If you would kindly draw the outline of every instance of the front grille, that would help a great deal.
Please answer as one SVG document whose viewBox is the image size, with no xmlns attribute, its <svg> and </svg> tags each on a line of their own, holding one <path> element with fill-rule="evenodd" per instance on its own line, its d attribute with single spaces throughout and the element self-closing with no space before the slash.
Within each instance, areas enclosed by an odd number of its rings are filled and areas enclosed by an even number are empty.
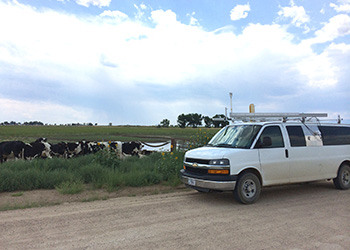
<svg viewBox="0 0 350 250">
<path fill-rule="evenodd" d="M 204 164 L 209 165 L 210 160 L 200 159 L 191 158 L 187 158 L 186 157 L 185 162 L 193 163 Z"/>
<path fill-rule="evenodd" d="M 207 169 L 199 168 L 192 167 L 186 166 L 186 171 L 192 173 L 204 174 L 208 174 L 208 170 Z"/>
</svg>

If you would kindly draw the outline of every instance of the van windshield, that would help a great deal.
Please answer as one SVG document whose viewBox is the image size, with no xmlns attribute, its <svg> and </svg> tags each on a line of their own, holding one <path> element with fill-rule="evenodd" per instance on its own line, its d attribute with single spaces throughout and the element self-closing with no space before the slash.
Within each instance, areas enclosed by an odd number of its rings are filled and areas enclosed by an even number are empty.
<svg viewBox="0 0 350 250">
<path fill-rule="evenodd" d="M 237 125 L 233 126 L 228 126 L 222 129 L 209 141 L 208 146 L 220 147 L 241 148 L 247 149 L 250 148 L 255 138 L 262 126 L 260 125 Z"/>
</svg>

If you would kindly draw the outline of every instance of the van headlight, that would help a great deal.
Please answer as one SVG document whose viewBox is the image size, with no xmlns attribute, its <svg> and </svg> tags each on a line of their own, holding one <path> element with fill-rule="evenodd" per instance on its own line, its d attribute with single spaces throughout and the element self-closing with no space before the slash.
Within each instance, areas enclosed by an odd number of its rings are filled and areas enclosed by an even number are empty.
<svg viewBox="0 0 350 250">
<path fill-rule="evenodd" d="M 209 161 L 209 165 L 229 165 L 229 160 L 227 159 L 214 159 L 216 160 L 211 160 Z"/>
</svg>

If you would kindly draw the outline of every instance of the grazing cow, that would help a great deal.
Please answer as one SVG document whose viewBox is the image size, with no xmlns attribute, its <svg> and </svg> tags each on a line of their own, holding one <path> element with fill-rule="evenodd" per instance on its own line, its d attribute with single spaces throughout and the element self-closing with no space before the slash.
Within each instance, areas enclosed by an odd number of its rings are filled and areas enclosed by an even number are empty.
<svg viewBox="0 0 350 250">
<path fill-rule="evenodd" d="M 52 158 L 51 155 L 51 146 L 49 143 L 42 141 L 38 139 L 34 142 L 30 143 L 26 143 L 24 147 L 24 154 L 23 158 L 29 160 L 36 158 Z"/>
<path fill-rule="evenodd" d="M 70 158 L 80 155 L 82 151 L 82 145 L 78 142 L 74 143 L 69 143 L 65 144 L 67 145 L 66 151 L 67 149 L 67 158 Z"/>
<path fill-rule="evenodd" d="M 47 138 L 46 138 L 40 137 L 42 138 L 38 138 L 35 142 L 43 142 L 41 143 L 47 142 Z"/>
<path fill-rule="evenodd" d="M 140 157 L 141 150 L 143 146 L 140 142 L 130 141 L 132 142 L 125 142 L 116 141 L 112 142 L 109 142 L 108 145 L 109 149 L 116 152 L 116 153 L 121 160 L 127 156 L 136 156 Z"/>
<path fill-rule="evenodd" d="M 93 153 L 93 150 L 97 148 L 94 147 L 95 143 L 97 145 L 96 143 L 92 142 L 88 142 L 84 140 L 79 142 L 82 148 L 81 155 L 85 155 L 88 154 Z"/>
<path fill-rule="evenodd" d="M 0 163 L 1 163 L 9 159 L 19 159 L 23 157 L 23 150 L 25 146 L 25 143 L 21 141 L 8 141 L 4 142 L 1 142 L 0 145 Z"/>
<path fill-rule="evenodd" d="M 122 143 L 121 158 L 123 158 L 126 156 L 135 156 L 140 157 L 141 155 L 141 150 L 143 146 L 140 142 L 130 141 L 132 142 L 126 142 Z"/>
<path fill-rule="evenodd" d="M 95 153 L 102 149 L 103 149 L 103 145 L 102 147 L 101 144 L 97 142 L 88 142 L 87 145 L 88 145 L 89 153 Z"/>
<path fill-rule="evenodd" d="M 139 155 L 140 152 L 142 148 L 142 144 L 139 142 L 132 141 L 130 142 L 124 142 L 122 145 L 122 150 L 123 154 L 130 155 Z"/>
<path fill-rule="evenodd" d="M 109 142 L 108 145 L 108 147 L 112 150 L 121 152 L 122 148 L 121 145 L 122 147 L 123 142 L 117 141 L 112 141 L 114 142 Z"/>
<path fill-rule="evenodd" d="M 67 146 L 65 142 L 61 142 L 56 144 L 51 144 L 51 151 L 52 155 L 59 157 L 66 158 L 67 158 Z"/>
<path fill-rule="evenodd" d="M 100 150 L 102 150 L 106 148 L 110 147 L 109 144 L 109 142 L 97 142 L 98 147 L 99 145 Z"/>
</svg>

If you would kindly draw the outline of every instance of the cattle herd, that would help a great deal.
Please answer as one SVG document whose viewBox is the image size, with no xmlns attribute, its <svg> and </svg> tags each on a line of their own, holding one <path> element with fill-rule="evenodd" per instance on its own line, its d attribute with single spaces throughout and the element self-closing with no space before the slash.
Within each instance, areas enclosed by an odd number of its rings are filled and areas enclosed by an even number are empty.
<svg viewBox="0 0 350 250">
<path fill-rule="evenodd" d="M 142 151 L 143 143 L 134 141 L 128 142 L 121 142 L 117 141 L 111 142 L 90 142 L 86 141 L 72 142 L 62 142 L 55 144 L 48 143 L 46 138 L 40 138 L 31 143 L 25 143 L 21 141 L 5 141 L 0 143 L 0 162 L 2 163 L 10 159 L 18 159 L 31 160 L 37 158 L 54 158 L 52 157 L 70 158 L 82 155 L 90 154 L 108 148 L 116 153 L 120 159 L 126 156 L 140 156 L 146 152 Z"/>
</svg>

